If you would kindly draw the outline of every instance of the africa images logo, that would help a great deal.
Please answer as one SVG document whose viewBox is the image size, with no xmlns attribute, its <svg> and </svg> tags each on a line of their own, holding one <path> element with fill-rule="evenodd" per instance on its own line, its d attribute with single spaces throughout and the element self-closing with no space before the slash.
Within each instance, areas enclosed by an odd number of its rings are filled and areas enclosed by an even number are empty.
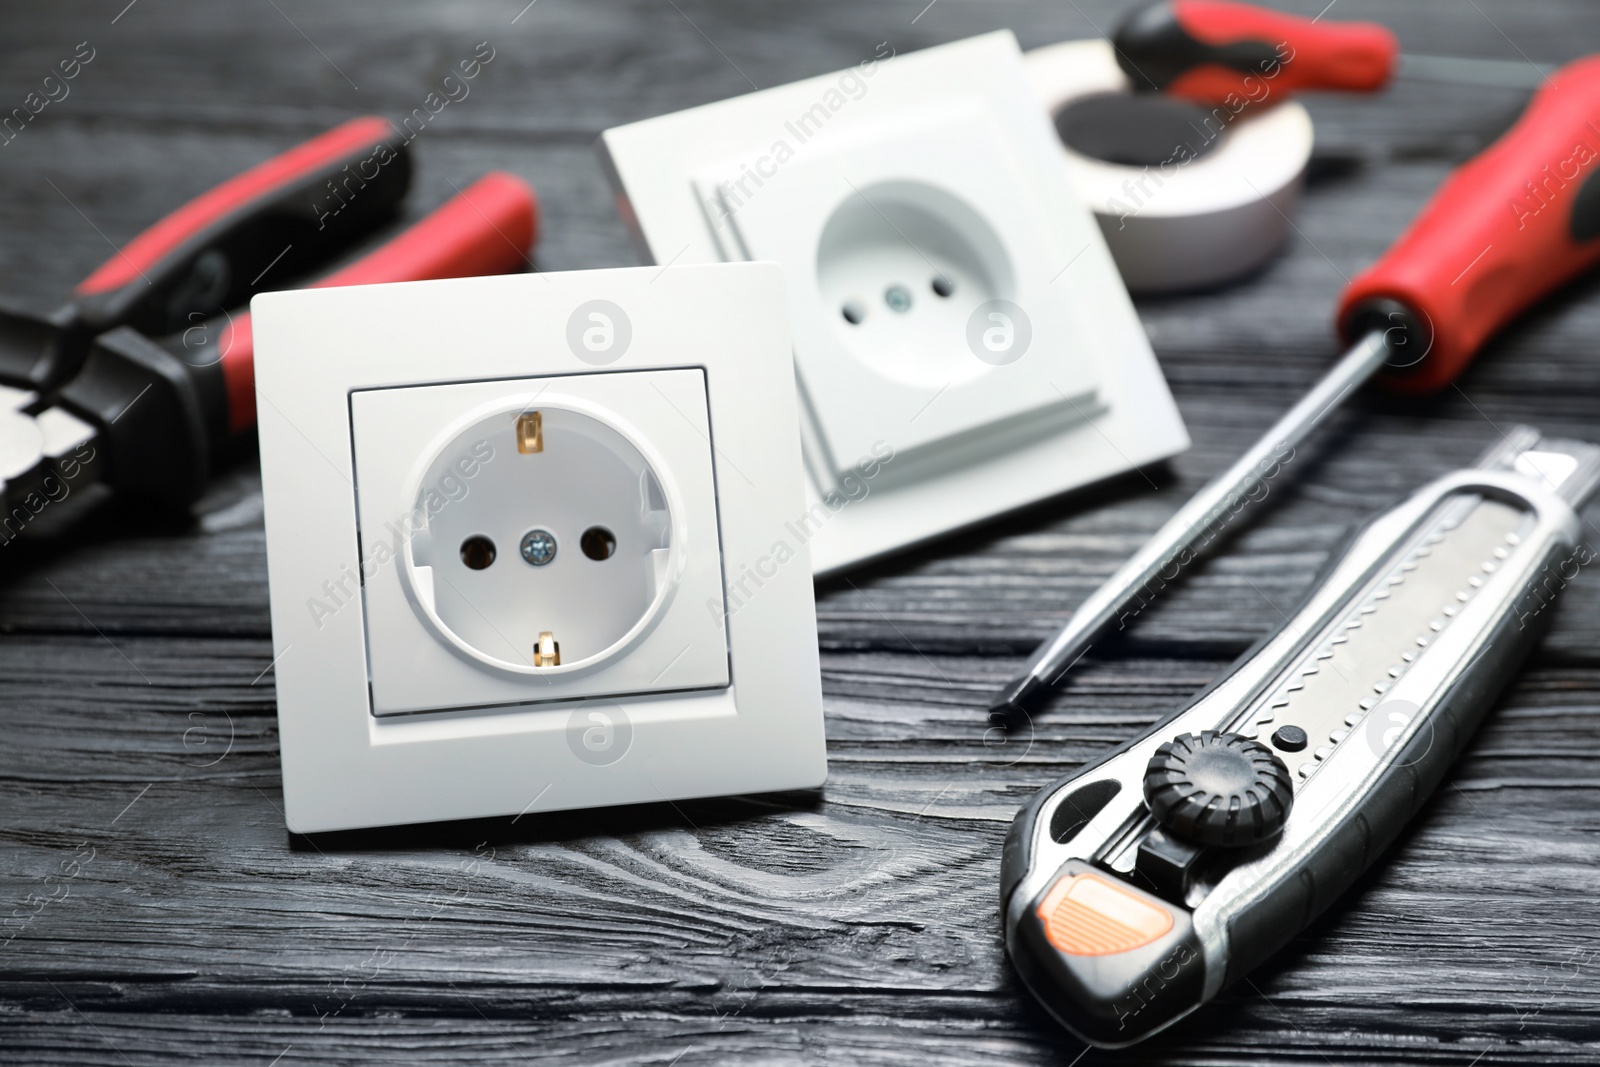
<svg viewBox="0 0 1600 1067">
<path fill-rule="evenodd" d="M 626 755 L 631 746 L 633 732 L 630 719 L 622 707 L 612 704 L 602 706 L 576 709 L 569 716 L 566 732 L 568 746 L 578 760 L 592 766 L 607 766 L 618 762 Z"/>
<path fill-rule="evenodd" d="M 614 363 L 624 355 L 631 342 L 632 332 L 631 321 L 623 309 L 611 301 L 598 299 L 585 302 L 573 311 L 567 322 L 566 337 L 569 348 L 577 358 L 591 365 L 602 366 Z"/>
<path fill-rule="evenodd" d="M 1014 362 L 1024 355 L 1030 346 L 1032 337 L 1031 321 L 1021 307 L 1009 300 L 996 299 L 985 302 L 977 307 L 969 318 L 966 329 L 966 337 L 969 349 L 981 360 L 992 365 L 1006 365 Z"/>
</svg>

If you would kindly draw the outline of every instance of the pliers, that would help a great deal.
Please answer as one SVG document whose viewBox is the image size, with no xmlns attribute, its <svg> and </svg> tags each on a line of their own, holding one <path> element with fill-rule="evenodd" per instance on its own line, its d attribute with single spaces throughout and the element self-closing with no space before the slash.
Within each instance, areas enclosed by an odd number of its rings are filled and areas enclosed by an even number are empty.
<svg viewBox="0 0 1600 1067">
<path fill-rule="evenodd" d="M 89 482 L 182 507 L 199 498 L 214 467 L 256 423 L 250 314 L 239 307 L 251 296 L 341 257 L 395 217 L 411 182 L 410 152 L 385 119 L 368 117 L 352 120 L 234 177 L 194 199 L 136 237 L 79 285 L 57 311 L 41 316 L 0 306 L 0 542 L 10 541 L 51 500 Z M 525 268 L 537 234 L 538 206 L 533 190 L 511 174 L 490 171 L 422 220 L 354 260 L 306 284 L 332 286 L 496 274 Z"/>
</svg>

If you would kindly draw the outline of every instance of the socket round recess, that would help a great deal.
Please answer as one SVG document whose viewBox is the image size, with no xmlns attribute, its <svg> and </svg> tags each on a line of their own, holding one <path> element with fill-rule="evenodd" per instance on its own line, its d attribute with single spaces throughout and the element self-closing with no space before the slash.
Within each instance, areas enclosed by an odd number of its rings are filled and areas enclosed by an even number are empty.
<svg viewBox="0 0 1600 1067">
<path fill-rule="evenodd" d="M 636 430 L 614 413 L 583 399 L 548 391 L 476 409 L 448 427 L 425 453 L 407 496 L 415 504 L 403 564 L 408 597 L 426 626 L 457 653 L 492 670 L 522 675 L 570 674 L 593 668 L 623 653 L 649 631 L 670 600 L 682 568 L 687 536 L 679 518 L 684 512 L 666 467 Z"/>
<path fill-rule="evenodd" d="M 967 320 L 977 305 L 1013 294 L 1011 260 L 993 227 L 963 199 L 941 188 L 921 182 L 891 181 L 870 186 L 841 200 L 823 227 L 817 249 L 816 278 L 825 310 L 847 351 L 902 384 L 939 389 L 981 375 L 988 369 L 971 355 L 964 339 Z"/>
</svg>

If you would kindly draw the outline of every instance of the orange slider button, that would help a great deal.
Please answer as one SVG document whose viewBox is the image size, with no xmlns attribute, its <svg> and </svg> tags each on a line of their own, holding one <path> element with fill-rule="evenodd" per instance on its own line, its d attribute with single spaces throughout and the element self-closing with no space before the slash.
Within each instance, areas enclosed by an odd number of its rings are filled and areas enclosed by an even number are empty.
<svg viewBox="0 0 1600 1067">
<path fill-rule="evenodd" d="M 1107 878 L 1092 874 L 1062 876 L 1036 909 L 1049 943 L 1062 953 L 1079 956 L 1101 956 L 1124 952 L 1150 944 L 1167 934 L 1174 926 L 1173 916 L 1166 908 L 1153 904 Z"/>
</svg>

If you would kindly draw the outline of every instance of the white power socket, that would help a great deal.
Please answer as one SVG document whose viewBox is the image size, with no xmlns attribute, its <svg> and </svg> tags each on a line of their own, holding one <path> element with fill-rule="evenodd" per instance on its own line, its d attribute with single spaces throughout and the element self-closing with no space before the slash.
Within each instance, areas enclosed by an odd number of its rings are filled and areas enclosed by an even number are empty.
<svg viewBox="0 0 1600 1067">
<path fill-rule="evenodd" d="M 351 422 L 362 541 L 373 713 L 378 715 L 728 685 L 728 659 L 722 618 L 722 576 L 705 371 L 695 368 L 360 390 L 351 396 Z M 389 549 L 393 565 L 366 551 L 368 540 Z M 418 621 L 435 641 L 415 641 Z M 547 633 L 552 648 L 542 659 L 539 644 Z"/>
<path fill-rule="evenodd" d="M 257 382 L 286 813 L 291 829 L 304 832 L 820 785 L 826 772 L 809 559 L 793 524 L 806 518 L 796 435 L 770 431 L 798 420 L 781 274 L 770 263 L 548 274 L 278 293 L 255 300 Z"/>
<path fill-rule="evenodd" d="M 663 262 L 774 260 L 786 268 L 811 500 L 820 521 L 810 541 L 814 569 L 825 574 L 1183 450 L 1189 439 L 1094 219 L 1070 192 L 1057 139 L 1028 82 L 1016 39 L 1003 31 L 901 57 L 874 56 L 852 69 L 605 131 L 599 149 L 643 254 Z"/>
</svg>

